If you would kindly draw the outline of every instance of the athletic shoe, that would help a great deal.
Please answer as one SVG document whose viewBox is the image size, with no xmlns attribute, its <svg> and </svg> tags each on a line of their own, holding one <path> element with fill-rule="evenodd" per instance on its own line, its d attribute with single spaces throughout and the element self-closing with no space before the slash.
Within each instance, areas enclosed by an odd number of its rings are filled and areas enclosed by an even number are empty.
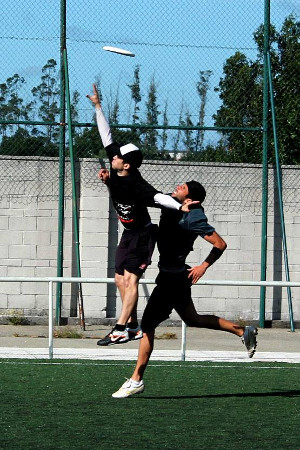
<svg viewBox="0 0 300 450">
<path fill-rule="evenodd" d="M 114 398 L 125 398 L 130 397 L 135 394 L 138 394 L 143 392 L 145 387 L 143 381 L 137 382 L 132 381 L 134 380 L 128 379 L 127 379 L 125 383 L 121 386 L 119 390 L 112 394 L 113 399 Z"/>
<path fill-rule="evenodd" d="M 103 346 L 108 346 L 116 344 L 124 343 L 129 341 L 129 335 L 127 330 L 126 329 L 123 331 L 119 331 L 114 328 L 113 328 L 111 332 L 103 338 L 98 341 L 96 345 Z"/>
<path fill-rule="evenodd" d="M 128 324 L 126 325 L 126 329 L 128 332 L 130 342 L 132 340 L 137 340 L 142 338 L 143 336 L 142 330 L 140 326 L 138 326 L 135 328 L 130 328 L 130 324 Z"/>
<path fill-rule="evenodd" d="M 256 337 L 258 333 L 258 331 L 256 327 L 252 326 L 246 326 L 245 329 L 244 334 L 241 338 L 243 343 L 246 347 L 248 351 L 248 354 L 249 358 L 252 358 L 256 350 L 257 345 L 257 341 Z"/>
</svg>

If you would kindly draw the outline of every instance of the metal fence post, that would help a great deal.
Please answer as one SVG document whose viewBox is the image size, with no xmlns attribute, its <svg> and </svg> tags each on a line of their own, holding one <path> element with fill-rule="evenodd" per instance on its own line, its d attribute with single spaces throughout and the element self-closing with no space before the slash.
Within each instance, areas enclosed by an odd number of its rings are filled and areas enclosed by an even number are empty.
<svg viewBox="0 0 300 450">
<path fill-rule="evenodd" d="M 52 359 L 53 357 L 53 281 L 49 281 L 48 291 L 49 295 L 49 359 Z"/>
</svg>

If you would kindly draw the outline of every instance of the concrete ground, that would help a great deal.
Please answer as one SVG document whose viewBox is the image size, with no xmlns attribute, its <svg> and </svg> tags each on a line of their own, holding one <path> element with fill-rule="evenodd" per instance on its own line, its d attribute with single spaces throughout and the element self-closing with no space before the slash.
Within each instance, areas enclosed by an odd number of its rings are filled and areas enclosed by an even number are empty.
<svg viewBox="0 0 300 450">
<path fill-rule="evenodd" d="M 103 348 L 96 345 L 98 339 L 104 336 L 111 330 L 111 326 L 97 325 L 86 325 L 85 331 L 80 330 L 80 326 L 72 326 L 54 327 L 53 352 L 54 357 L 98 359 L 136 359 L 139 342 L 137 341 Z M 239 338 L 231 334 L 218 331 L 203 329 L 187 328 L 186 339 L 186 347 L 185 360 L 198 360 L 249 360 L 246 351 Z M 49 357 L 49 344 L 48 327 L 39 325 L 0 325 L 0 358 L 33 357 Z M 300 329 L 292 332 L 288 329 L 277 328 L 273 329 L 258 329 L 258 342 L 257 351 L 252 361 L 271 360 L 300 363 Z M 156 329 L 155 349 L 151 359 L 182 359 L 182 330 L 180 326 L 168 327 L 161 326 Z M 77 338 L 65 337 L 69 334 L 75 334 Z"/>
<path fill-rule="evenodd" d="M 48 326 L 34 325 L 0 325 L 0 347 L 42 347 L 48 345 Z M 86 348 L 95 348 L 97 340 L 104 336 L 111 330 L 111 326 L 97 325 L 86 325 L 85 331 L 81 330 L 80 326 L 70 326 L 54 327 L 54 346 L 61 347 Z M 197 350 L 202 351 L 209 350 L 232 351 L 241 349 L 241 344 L 239 339 L 235 336 L 231 334 L 213 330 L 192 328 L 187 327 L 186 338 L 186 348 L 192 350 Z M 300 330 L 296 330 L 292 332 L 288 329 L 264 329 L 258 328 L 258 347 L 259 351 L 264 352 L 268 351 L 275 352 L 300 352 Z M 180 326 L 168 327 L 158 327 L 156 333 L 155 348 L 160 349 L 181 349 L 181 342 L 182 330 Z M 138 341 L 122 344 L 122 348 L 138 348 Z M 77 334 L 79 338 L 70 338 L 66 336 L 73 333 Z"/>
</svg>

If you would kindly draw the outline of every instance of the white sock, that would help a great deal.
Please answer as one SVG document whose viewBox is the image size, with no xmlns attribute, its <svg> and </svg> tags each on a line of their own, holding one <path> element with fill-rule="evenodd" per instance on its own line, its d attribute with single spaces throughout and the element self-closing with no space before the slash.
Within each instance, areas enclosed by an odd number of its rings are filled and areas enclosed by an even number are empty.
<svg viewBox="0 0 300 450">
<path fill-rule="evenodd" d="M 140 386 L 143 382 L 143 380 L 139 381 L 132 380 L 130 377 L 130 379 L 132 384 L 136 387 Z"/>
</svg>

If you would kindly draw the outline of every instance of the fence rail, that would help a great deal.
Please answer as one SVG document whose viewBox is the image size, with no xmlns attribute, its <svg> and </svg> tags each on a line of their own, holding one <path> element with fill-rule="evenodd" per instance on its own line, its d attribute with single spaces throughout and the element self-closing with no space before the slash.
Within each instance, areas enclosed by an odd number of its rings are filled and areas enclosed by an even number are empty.
<svg viewBox="0 0 300 450">
<path fill-rule="evenodd" d="M 43 282 L 48 283 L 49 313 L 48 323 L 49 335 L 49 341 L 48 345 L 49 355 L 49 359 L 53 359 L 53 283 L 114 283 L 114 278 L 103 278 L 57 277 L 0 277 L 0 282 Z M 285 287 L 300 287 L 300 282 L 284 281 L 271 281 L 227 280 L 199 280 L 196 285 L 238 286 L 259 286 L 272 287 L 276 286 Z M 184 322 L 182 323 L 181 361 L 185 361 L 186 337 L 186 326 Z M 139 280 L 141 284 L 155 284 L 155 279 L 145 279 L 147 278 Z M 293 322 L 292 325 L 292 332 L 293 330 Z"/>
</svg>

